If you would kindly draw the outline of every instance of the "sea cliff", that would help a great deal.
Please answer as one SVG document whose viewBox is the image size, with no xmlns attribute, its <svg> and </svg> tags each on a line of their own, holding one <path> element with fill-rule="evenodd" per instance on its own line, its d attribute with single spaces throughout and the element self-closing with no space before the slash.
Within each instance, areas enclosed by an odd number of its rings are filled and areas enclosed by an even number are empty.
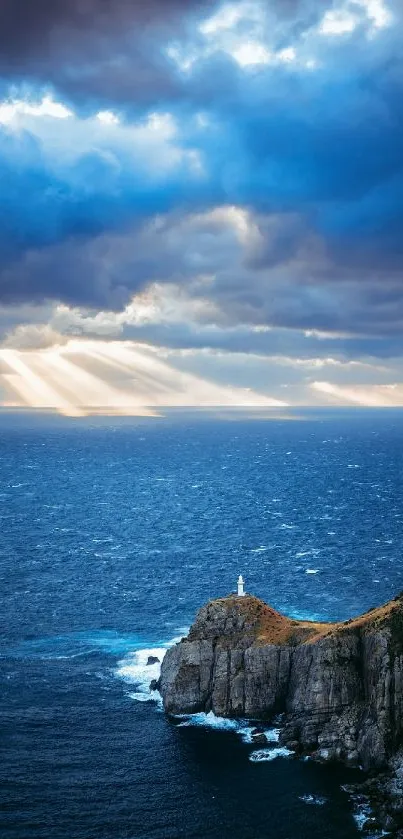
<svg viewBox="0 0 403 839">
<path fill-rule="evenodd" d="M 317 623 L 293 620 L 281 614 L 256 597 L 231 595 L 210 602 L 201 608 L 187 637 L 166 652 L 158 685 L 166 712 L 170 714 L 188 714 L 211 710 L 218 716 L 269 719 L 282 714 L 281 742 L 298 753 L 310 753 L 322 759 L 335 759 L 367 769 L 381 769 L 398 750 L 402 741 L 403 717 L 403 602 L 402 596 L 357 618 L 341 623 Z"/>
</svg>

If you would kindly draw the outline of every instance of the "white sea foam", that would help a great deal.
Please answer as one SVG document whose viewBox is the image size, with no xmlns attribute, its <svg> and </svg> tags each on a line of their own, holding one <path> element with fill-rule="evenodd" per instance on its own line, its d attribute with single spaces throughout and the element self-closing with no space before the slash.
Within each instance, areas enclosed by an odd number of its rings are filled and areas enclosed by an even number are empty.
<svg viewBox="0 0 403 839">
<path fill-rule="evenodd" d="M 230 731 L 236 733 L 242 740 L 245 744 L 253 744 L 256 730 L 256 725 L 247 720 L 233 719 L 221 717 L 216 715 L 211 711 L 207 713 L 202 712 L 189 715 L 178 715 L 177 718 L 182 720 L 177 727 L 193 727 L 191 726 L 210 728 L 222 731 Z M 280 729 L 276 728 L 266 728 L 259 725 L 258 731 L 263 735 L 268 743 L 278 743 L 280 734 Z"/>
<path fill-rule="evenodd" d="M 368 819 L 369 814 L 368 809 L 365 807 L 359 811 L 358 807 L 353 813 L 353 817 L 358 829 L 362 830 L 365 823 Z"/>
<path fill-rule="evenodd" d="M 239 724 L 237 720 L 225 718 L 217 716 L 211 711 L 208 713 L 201 712 L 183 717 L 183 721 L 179 723 L 179 727 L 188 727 L 195 726 L 206 727 L 221 730 L 239 731 Z M 178 715 L 178 718 L 182 719 L 182 715 Z"/>
<path fill-rule="evenodd" d="M 162 646 L 137 649 L 132 651 L 119 661 L 115 671 L 115 675 L 133 687 L 128 696 L 139 703 L 154 702 L 162 709 L 162 699 L 157 691 L 150 691 L 150 681 L 159 679 L 162 661 L 167 650 L 180 640 L 181 636 L 174 638 Z M 252 752 L 248 758 L 254 762 L 271 761 L 278 757 L 287 757 L 293 754 L 290 750 L 276 745 L 279 741 L 280 729 L 266 727 L 259 724 L 258 730 L 256 725 L 247 720 L 223 718 L 216 715 L 211 711 L 207 713 L 200 713 L 188 715 L 178 715 L 178 727 L 202 727 L 216 730 L 232 732 L 238 735 L 248 745 L 255 743 L 254 734 L 258 733 L 263 735 L 269 747 Z M 158 662 L 147 664 L 150 656 L 158 658 Z"/>
<path fill-rule="evenodd" d="M 128 695 L 133 699 L 140 702 L 154 701 L 161 705 L 161 699 L 159 694 L 155 691 L 150 691 L 150 684 L 152 680 L 158 680 L 160 674 L 162 661 L 168 648 L 172 646 L 180 640 L 180 637 L 175 637 L 162 646 L 138 649 L 131 652 L 118 662 L 115 672 L 116 676 L 136 688 Z M 154 657 L 159 660 L 152 664 L 147 664 L 149 657 Z"/>
<path fill-rule="evenodd" d="M 254 736 L 253 736 L 256 731 L 256 726 L 246 725 L 242 727 L 242 723 L 238 731 L 239 734 L 244 742 L 248 744 L 254 744 Z M 279 743 L 280 729 L 276 728 L 262 728 L 259 726 L 258 732 L 263 734 L 268 744 L 269 743 Z"/>
<path fill-rule="evenodd" d="M 376 839 L 381 836 L 387 835 L 387 832 L 377 830 L 371 831 L 371 823 L 374 818 L 372 810 L 369 802 L 363 801 L 362 802 L 356 801 L 354 803 L 354 795 L 353 797 L 353 817 L 359 831 L 364 831 L 364 825 L 365 827 L 365 834 L 371 836 L 371 839 Z"/>
<path fill-rule="evenodd" d="M 149 690 L 147 694 L 140 690 L 141 691 L 137 691 L 129 693 L 128 696 L 132 699 L 138 702 L 144 703 L 149 702 L 157 702 L 162 708 L 162 702 L 160 697 L 157 692 L 153 692 Z"/>
<path fill-rule="evenodd" d="M 342 789 L 349 794 L 349 797 L 353 807 L 353 817 L 359 831 L 363 831 L 365 825 L 365 835 L 369 836 L 373 839 L 386 835 L 388 835 L 386 831 L 381 831 L 377 830 L 371 831 L 371 823 L 374 817 L 370 802 L 369 797 L 361 794 L 350 794 L 350 789 L 346 786 L 342 785 Z"/>
<path fill-rule="evenodd" d="M 280 757 L 289 757 L 295 753 L 285 747 L 279 747 L 277 748 L 266 748 L 255 751 L 250 753 L 249 758 L 250 762 L 268 762 Z"/>
<path fill-rule="evenodd" d="M 310 794 L 304 794 L 306 795 L 299 796 L 299 800 L 300 800 L 307 804 L 311 804 L 318 805 L 320 806 L 325 804 L 327 800 L 325 797 L 318 796 Z"/>
</svg>

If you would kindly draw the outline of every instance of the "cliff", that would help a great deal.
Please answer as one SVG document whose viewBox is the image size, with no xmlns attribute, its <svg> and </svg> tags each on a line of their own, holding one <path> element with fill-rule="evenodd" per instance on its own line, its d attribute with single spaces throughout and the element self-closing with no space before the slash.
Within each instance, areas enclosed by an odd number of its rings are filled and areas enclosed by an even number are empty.
<svg viewBox="0 0 403 839">
<path fill-rule="evenodd" d="M 213 710 L 216 715 L 268 720 L 278 714 L 283 714 L 282 743 L 299 752 L 309 752 L 325 759 L 338 759 L 368 769 L 382 767 L 401 745 L 403 721 L 403 599 L 399 597 L 385 605 L 347 622 L 332 624 L 292 620 L 277 612 L 258 598 L 251 596 L 239 597 L 233 595 L 210 602 L 201 608 L 187 638 L 168 650 L 163 661 L 158 685 L 167 713 L 175 714 Z"/>
</svg>

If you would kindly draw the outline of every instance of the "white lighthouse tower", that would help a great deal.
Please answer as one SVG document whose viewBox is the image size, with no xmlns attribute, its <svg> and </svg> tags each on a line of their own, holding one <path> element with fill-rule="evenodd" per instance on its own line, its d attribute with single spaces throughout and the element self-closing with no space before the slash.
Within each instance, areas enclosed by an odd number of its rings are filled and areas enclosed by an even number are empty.
<svg viewBox="0 0 403 839">
<path fill-rule="evenodd" d="M 238 596 L 245 596 L 244 585 L 244 580 L 241 574 L 240 574 L 238 578 L 237 585 L 237 592 Z"/>
</svg>

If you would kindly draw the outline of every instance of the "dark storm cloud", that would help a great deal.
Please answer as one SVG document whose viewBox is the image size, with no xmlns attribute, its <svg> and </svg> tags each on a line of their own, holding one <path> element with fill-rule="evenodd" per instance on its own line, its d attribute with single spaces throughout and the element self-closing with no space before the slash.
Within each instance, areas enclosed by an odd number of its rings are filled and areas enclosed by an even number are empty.
<svg viewBox="0 0 403 839">
<path fill-rule="evenodd" d="M 117 55 L 121 50 L 114 40 L 129 32 L 139 41 L 148 28 L 153 26 L 160 37 L 179 33 L 185 30 L 187 21 L 193 19 L 199 21 L 221 7 L 219 0 L 34 0 L 2 0 L 0 12 L 0 67 L 7 72 L 24 68 L 26 72 L 31 73 L 53 58 L 56 64 L 60 64 L 55 48 L 61 45 L 63 37 L 66 46 L 76 58 L 88 59 L 95 53 L 98 39 L 103 42 L 104 54 L 109 50 L 111 59 L 115 46 Z M 305 27 L 315 20 L 332 4 L 332 0 L 276 0 L 270 4 L 274 14 L 294 29 L 301 25 Z M 84 45 L 92 44 L 93 53 L 79 55 Z M 120 40 L 120 48 L 127 46 L 125 41 Z M 238 5 L 242 0 L 233 0 L 232 5 Z"/>
<path fill-rule="evenodd" d="M 147 105 L 157 110 L 171 110 L 179 126 L 178 136 L 167 144 L 184 157 L 157 179 L 152 171 L 164 148 L 149 157 L 132 155 L 116 133 L 104 142 L 88 123 L 89 147 L 80 148 L 68 120 L 49 141 L 29 123 L 17 133 L 0 129 L 1 224 L 0 241 L 0 299 L 7 303 L 53 299 L 75 305 L 119 309 L 132 295 L 154 281 L 186 284 L 191 296 L 209 295 L 221 323 L 271 324 L 278 327 L 324 330 L 399 337 L 403 323 L 403 100 L 402 21 L 398 3 L 394 3 L 395 24 L 370 38 L 362 23 L 353 34 L 335 40 L 316 35 L 311 42 L 320 66 L 316 69 L 276 64 L 245 72 L 222 50 L 196 61 L 190 72 L 182 76 L 163 50 L 172 39 L 189 38 L 190 47 L 201 44 L 196 23 L 218 6 L 208 2 L 50 2 L 2 3 L 0 27 L 0 71 L 6 84 L 21 80 L 32 86 L 48 82 L 86 109 L 96 103 L 119 110 L 127 123 Z M 288 47 L 315 23 L 330 4 L 290 1 L 275 4 L 274 40 L 276 48 Z M 205 217 L 192 224 L 190 216 L 227 203 L 248 208 L 259 234 L 241 246 L 231 227 Z M 186 155 L 198 151 L 203 174 L 193 172 Z M 63 131 L 75 155 L 64 163 Z M 196 278 L 203 274 L 211 276 L 207 292 L 199 287 Z M 195 117 L 204 108 L 206 119 L 204 128 Z M 61 162 L 53 156 L 57 146 Z"/>
<path fill-rule="evenodd" d="M 2 0 L 0 11 L 0 84 L 4 91 L 10 83 L 25 83 L 28 90 L 34 86 L 51 86 L 84 110 L 96 103 L 105 106 L 115 104 L 132 111 L 144 104 L 150 105 L 196 95 L 201 101 L 214 97 L 220 87 L 227 92 L 237 86 L 234 62 L 221 56 L 210 58 L 208 64 L 200 67 L 196 84 L 189 84 L 166 53 L 167 44 L 185 37 L 194 45 L 201 42 L 197 25 L 222 5 L 218 0 L 34 0 Z M 279 45 L 317 20 L 332 0 L 277 0 L 269 5 L 262 3 L 271 14 L 271 35 Z M 233 0 L 232 5 L 240 4 L 242 0 Z"/>
<path fill-rule="evenodd" d="M 33 75 L 44 67 L 48 69 L 53 60 L 56 70 L 68 56 L 84 63 L 101 55 L 111 59 L 128 46 L 124 36 L 131 31 L 138 40 L 147 27 L 154 26 L 160 30 L 179 25 L 184 16 L 206 14 L 215 4 L 216 0 L 135 0 L 34 0 L 2 0 L 1 13 L 0 48 L 1 52 L 0 65 L 3 72 L 23 71 Z M 58 57 L 57 50 L 61 46 L 62 52 Z M 89 54 L 83 50 L 89 47 Z"/>
<path fill-rule="evenodd" d="M 151 43 L 156 36 L 155 29 L 168 30 L 178 24 L 178 18 L 189 5 L 183 0 L 148 0 L 144 2 L 131 2 L 127 0 L 23 0 L 2 0 L 0 14 L 0 76 L 4 90 L 10 82 L 25 83 L 28 90 L 35 86 L 53 86 L 59 93 L 85 107 L 96 102 L 128 100 L 135 98 L 137 102 L 149 101 L 150 97 L 158 98 L 172 92 L 175 82 L 166 71 L 170 69 L 168 59 Z M 209 1 L 191 4 L 194 10 L 211 5 Z"/>
<path fill-rule="evenodd" d="M 266 331 L 255 331 L 241 325 L 228 329 L 183 324 L 146 324 L 134 327 L 126 327 L 122 337 L 176 350 L 199 351 L 205 349 L 233 354 L 254 354 L 264 358 L 276 357 L 280 358 L 289 357 L 302 360 L 315 359 L 334 359 L 353 360 L 358 358 L 373 362 L 376 358 L 381 361 L 402 357 L 403 344 L 400 336 L 381 337 L 352 335 L 333 337 L 319 336 L 295 330 L 277 328 Z"/>
<path fill-rule="evenodd" d="M 400 275 L 366 270 L 360 273 L 330 264 L 317 242 L 295 219 L 251 218 L 250 244 L 240 241 L 224 210 L 194 217 L 170 218 L 163 224 L 133 228 L 125 234 L 105 235 L 93 241 L 68 242 L 27 254 L 17 270 L 15 266 L 7 274 L 7 293 L 10 299 L 32 297 L 39 301 L 57 297 L 68 304 L 119 312 L 132 295 L 147 288 L 152 283 L 159 283 L 163 297 L 166 282 L 169 305 L 175 307 L 176 285 L 196 308 L 195 321 L 181 324 L 180 305 L 177 322 L 126 326 L 122 337 L 153 341 L 171 347 L 200 349 L 204 346 L 234 352 L 259 352 L 266 355 L 293 352 L 303 357 L 341 354 L 346 357 L 395 357 L 403 354 L 403 295 Z M 288 241 L 288 260 L 272 258 L 270 266 L 255 264 L 256 236 L 261 228 L 263 245 L 268 237 L 282 240 L 290 227 L 297 238 Z M 337 337 L 304 339 L 302 330 L 338 333 Z M 90 321 L 82 326 L 85 334 L 93 335 Z M 271 331 L 261 330 L 265 324 L 275 328 Z M 70 319 L 66 315 L 67 333 Z"/>
</svg>

